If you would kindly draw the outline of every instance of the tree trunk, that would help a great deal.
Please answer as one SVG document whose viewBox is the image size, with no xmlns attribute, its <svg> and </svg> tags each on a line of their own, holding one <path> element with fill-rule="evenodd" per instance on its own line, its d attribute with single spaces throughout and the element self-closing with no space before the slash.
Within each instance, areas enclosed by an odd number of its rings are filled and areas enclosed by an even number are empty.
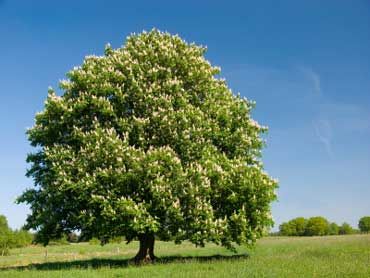
<svg viewBox="0 0 370 278">
<path fill-rule="evenodd" d="M 145 262 L 151 262 L 155 261 L 156 258 L 154 254 L 154 245 L 155 239 L 154 234 L 141 234 L 143 235 L 139 235 L 140 246 L 138 252 L 134 258 L 135 262 L 139 264 Z"/>
</svg>

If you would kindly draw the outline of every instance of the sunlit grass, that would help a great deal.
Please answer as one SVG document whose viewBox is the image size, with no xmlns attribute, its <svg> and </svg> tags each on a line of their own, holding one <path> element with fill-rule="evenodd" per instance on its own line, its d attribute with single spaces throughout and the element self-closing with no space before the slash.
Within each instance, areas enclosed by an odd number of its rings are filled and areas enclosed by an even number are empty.
<svg viewBox="0 0 370 278">
<path fill-rule="evenodd" d="M 353 235 L 347 236 L 311 237 L 304 238 L 268 237 L 260 240 L 255 249 L 249 250 L 243 247 L 238 248 L 238 257 L 223 248 L 213 245 L 209 245 L 205 248 L 197 248 L 187 242 L 180 245 L 166 242 L 156 242 L 156 255 L 162 259 L 157 264 L 138 267 L 132 264 L 128 259 L 134 256 L 139 245 L 135 242 L 128 244 L 109 244 L 104 246 L 84 244 L 74 244 L 62 246 L 38 247 L 31 247 L 12 250 L 10 256 L 0 258 L 0 277 L 370 277 L 370 235 Z M 44 254 L 47 248 L 47 256 Z"/>
</svg>

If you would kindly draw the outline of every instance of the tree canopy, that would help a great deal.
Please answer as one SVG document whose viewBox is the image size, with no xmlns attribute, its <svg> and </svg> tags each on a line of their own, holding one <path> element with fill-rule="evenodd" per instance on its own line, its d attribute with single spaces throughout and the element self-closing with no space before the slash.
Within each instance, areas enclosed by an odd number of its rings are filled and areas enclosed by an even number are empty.
<svg viewBox="0 0 370 278">
<path fill-rule="evenodd" d="M 306 231 L 307 219 L 306 219 L 303 217 L 297 217 L 285 223 L 282 223 L 279 228 L 280 228 L 280 233 L 281 235 L 290 236 L 302 236 L 304 235 Z"/>
<path fill-rule="evenodd" d="M 320 236 L 328 234 L 329 230 L 329 223 L 324 217 L 318 216 L 316 217 L 312 217 L 308 219 L 306 229 L 306 235 L 311 236 L 319 235 Z"/>
<path fill-rule="evenodd" d="M 201 247 L 208 241 L 231 248 L 233 242 L 253 244 L 273 222 L 270 213 L 270 203 L 276 198 L 275 191 L 278 183 L 263 170 L 261 151 L 265 143 L 261 136 L 267 129 L 251 118 L 253 102 L 232 93 L 223 79 L 219 78 L 220 69 L 211 65 L 204 57 L 206 48 L 185 42 L 179 37 L 153 30 L 128 37 L 125 45 L 115 50 L 108 45 L 103 56 L 87 56 L 82 65 L 71 70 L 60 84 L 63 94 L 59 96 L 50 88 L 44 110 L 36 115 L 35 124 L 28 132 L 28 138 L 36 150 L 26 158 L 31 165 L 27 175 L 34 179 L 35 187 L 24 192 L 17 201 L 28 203 L 32 209 L 25 226 L 38 231 L 37 240 L 46 244 L 51 239 L 79 229 L 86 238 L 98 237 L 103 243 L 116 236 L 125 236 L 128 240 L 152 237 L 179 242 L 186 239 Z"/>
<path fill-rule="evenodd" d="M 358 226 L 361 232 L 369 233 L 370 231 L 370 216 L 366 216 L 362 217 L 359 221 L 359 222 Z"/>
</svg>

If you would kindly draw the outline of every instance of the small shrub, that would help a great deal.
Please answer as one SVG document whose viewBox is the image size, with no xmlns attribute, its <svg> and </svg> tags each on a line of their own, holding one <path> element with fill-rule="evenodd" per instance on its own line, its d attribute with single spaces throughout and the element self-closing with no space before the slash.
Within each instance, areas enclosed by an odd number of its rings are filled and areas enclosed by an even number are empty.
<svg viewBox="0 0 370 278">
<path fill-rule="evenodd" d="M 50 241 L 49 241 L 48 245 L 54 246 L 57 245 L 68 245 L 69 243 L 67 239 L 67 236 L 65 235 L 63 236 L 62 237 L 58 239 L 54 239 Z"/>
<path fill-rule="evenodd" d="M 108 242 L 113 243 L 122 243 L 123 239 L 123 237 L 118 237 L 120 236 L 116 237 L 115 237 L 109 240 L 111 241 Z"/>
<path fill-rule="evenodd" d="M 100 240 L 94 237 L 95 238 L 91 238 L 89 241 L 89 244 L 92 245 L 96 245 L 100 244 Z"/>
</svg>

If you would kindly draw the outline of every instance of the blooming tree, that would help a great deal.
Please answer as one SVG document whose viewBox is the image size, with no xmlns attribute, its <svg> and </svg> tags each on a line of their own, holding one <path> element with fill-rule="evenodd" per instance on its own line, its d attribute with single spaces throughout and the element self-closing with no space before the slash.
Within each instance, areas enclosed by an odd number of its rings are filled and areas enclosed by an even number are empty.
<svg viewBox="0 0 370 278">
<path fill-rule="evenodd" d="M 261 160 L 261 149 L 264 144 L 261 134 L 267 130 L 251 118 L 250 113 L 254 103 L 231 92 L 225 81 L 217 77 L 221 70 L 211 65 L 204 57 L 206 48 L 184 42 L 180 37 L 154 30 L 128 37 L 125 46 L 115 50 L 108 45 L 103 56 L 87 56 L 81 67 L 76 67 L 67 74 L 68 79 L 59 83 L 64 95 L 59 96 L 50 88 L 44 110 L 36 115 L 35 125 L 28 131 L 29 140 L 36 149 L 27 159 L 31 166 L 27 174 L 35 180 L 35 187 L 26 191 L 18 198 L 18 202 L 29 203 L 31 210 L 26 226 L 38 231 L 37 239 L 45 244 L 51 239 L 78 229 L 86 238 L 97 237 L 104 243 L 117 236 L 124 236 L 129 241 L 137 238 L 140 242 L 140 249 L 135 260 L 154 259 L 154 239 L 181 241 L 188 240 L 198 246 L 211 242 L 230 248 L 235 244 L 253 244 L 273 222 L 270 213 L 270 204 L 275 198 L 277 183 L 264 172 Z"/>
</svg>

